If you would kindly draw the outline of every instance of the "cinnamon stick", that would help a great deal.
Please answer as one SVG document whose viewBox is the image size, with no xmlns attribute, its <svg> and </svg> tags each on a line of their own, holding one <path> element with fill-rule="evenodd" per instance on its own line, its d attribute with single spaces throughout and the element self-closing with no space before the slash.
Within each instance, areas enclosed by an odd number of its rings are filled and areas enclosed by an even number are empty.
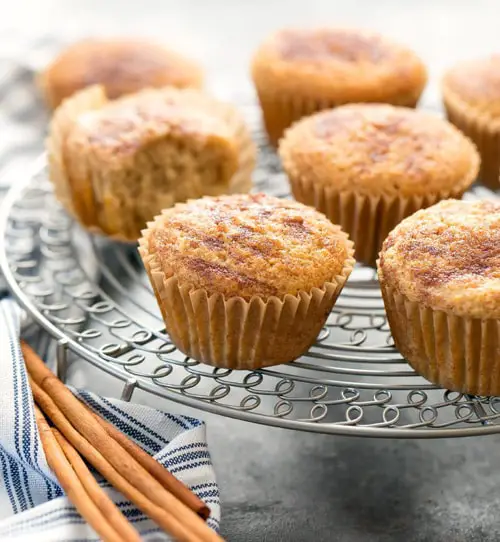
<svg viewBox="0 0 500 542">
<path fill-rule="evenodd" d="M 90 498 L 102 513 L 124 542 L 141 542 L 139 534 L 118 508 L 99 485 L 78 453 L 60 432 L 56 428 L 52 428 L 52 432 L 57 442 Z"/>
<path fill-rule="evenodd" d="M 113 439 L 117 441 L 123 448 L 155 478 L 161 483 L 163 487 L 169 491 L 187 506 L 204 519 L 208 518 L 210 514 L 210 510 L 206 504 L 191 491 L 180 481 L 158 462 L 114 426 L 90 410 L 87 406 L 82 403 L 82 405 L 92 413 L 97 421 Z"/>
<path fill-rule="evenodd" d="M 75 429 L 50 397 L 30 376 L 30 383 L 35 401 L 47 416 L 67 439 L 92 466 L 118 490 L 122 493 L 142 511 L 168 533 L 181 542 L 199 542 L 204 539 L 194 535 L 187 529 L 173 516 L 152 502 L 125 478 L 117 472 L 111 464 Z"/>
<path fill-rule="evenodd" d="M 41 390 L 33 385 L 36 400 L 58 428 L 80 453 L 106 478 L 150 517 L 179 540 L 186 541 L 205 540 L 211 542 L 221 542 L 221 538 L 205 524 L 201 518 L 169 492 L 115 440 L 96 422 L 94 417 L 49 369 L 31 348 L 23 341 L 21 345 L 27 368 L 31 377 Z"/>
<path fill-rule="evenodd" d="M 53 470 L 70 501 L 74 504 L 76 508 L 81 515 L 105 542 L 121 542 L 123 538 L 110 524 L 88 495 L 55 438 L 44 416 L 35 405 L 35 415 L 43 447 L 49 467 Z"/>
</svg>

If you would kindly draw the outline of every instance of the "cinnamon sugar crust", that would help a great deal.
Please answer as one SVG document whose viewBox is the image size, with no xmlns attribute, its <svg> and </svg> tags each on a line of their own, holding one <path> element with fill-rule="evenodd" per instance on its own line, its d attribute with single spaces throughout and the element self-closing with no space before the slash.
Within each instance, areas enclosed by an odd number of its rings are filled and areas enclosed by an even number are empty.
<svg viewBox="0 0 500 542">
<path fill-rule="evenodd" d="M 296 295 L 302 291 L 309 292 L 314 288 L 320 288 L 341 273 L 352 252 L 351 244 L 345 234 L 320 213 L 299 203 L 261 194 L 223 196 L 190 201 L 163 212 L 143 233 L 148 240 L 150 254 L 155 253 L 167 278 L 175 276 L 181 286 L 187 285 L 195 289 L 205 289 L 209 294 L 219 293 L 227 297 L 238 296 L 248 300 L 254 296 L 260 296 L 265 299 L 274 296 L 281 298 L 287 294 Z"/>
<path fill-rule="evenodd" d="M 159 44 L 143 40 L 125 39 L 87 39 L 73 44 L 63 51 L 59 55 L 40 76 L 39 82 L 48 104 L 52 108 L 57 107 L 61 101 L 79 90 L 95 84 L 102 84 L 105 88 L 107 96 L 112 99 L 150 87 L 174 86 L 180 88 L 192 87 L 199 88 L 203 85 L 203 72 L 198 63 Z"/>
<path fill-rule="evenodd" d="M 338 190 L 354 191 L 359 194 L 413 196 L 447 192 L 461 188 L 465 189 L 473 182 L 479 167 L 479 157 L 473 143 L 451 124 L 433 115 L 412 109 L 382 104 L 352 104 L 321 112 L 300 121 L 287 130 L 280 144 L 280 155 L 287 173 L 292 176 L 305 178 L 320 185 Z"/>
<path fill-rule="evenodd" d="M 375 34 L 355 32 L 344 30 L 323 29 L 315 32 L 286 30 L 281 33 L 276 45 L 282 59 L 295 62 L 306 61 L 328 62 L 337 60 L 342 62 L 353 63 L 364 61 L 375 64 L 395 56 L 395 51 L 385 46 L 382 37 Z"/>
<path fill-rule="evenodd" d="M 262 43 L 253 59 L 252 74 L 257 85 L 300 95 L 342 103 L 361 101 L 398 103 L 416 101 L 426 83 L 427 76 L 425 67 L 417 55 L 407 48 L 376 33 L 360 29 L 338 28 L 323 28 L 319 29 L 284 29 L 275 33 Z"/>
<path fill-rule="evenodd" d="M 186 142 L 199 150 L 204 145 L 218 145 L 225 151 L 222 157 L 223 171 L 221 182 L 227 181 L 237 168 L 237 148 L 230 129 L 224 119 L 214 115 L 206 103 L 196 99 L 199 95 L 195 94 L 191 100 L 189 96 L 167 90 L 163 91 L 147 89 L 131 96 L 112 101 L 100 109 L 84 113 L 77 118 L 68 142 L 68 151 L 75 144 L 85 143 L 94 160 L 102 160 L 102 167 L 112 167 L 112 161 L 126 158 L 160 139 L 169 137 L 175 139 L 187 138 Z"/>
<path fill-rule="evenodd" d="M 419 211 L 399 224 L 390 234 L 384 243 L 379 262 L 379 275 L 382 282 L 393 287 L 411 301 L 419 302 L 434 310 L 441 310 L 461 316 L 473 318 L 500 318 L 500 203 L 491 201 L 479 201 L 471 202 L 447 200 L 425 210 Z"/>
<path fill-rule="evenodd" d="M 445 75 L 443 79 L 443 90 L 448 94 L 461 101 L 469 107 L 494 118 L 500 118 L 500 53 L 484 58 L 471 60 L 459 63 L 450 69 Z"/>
</svg>

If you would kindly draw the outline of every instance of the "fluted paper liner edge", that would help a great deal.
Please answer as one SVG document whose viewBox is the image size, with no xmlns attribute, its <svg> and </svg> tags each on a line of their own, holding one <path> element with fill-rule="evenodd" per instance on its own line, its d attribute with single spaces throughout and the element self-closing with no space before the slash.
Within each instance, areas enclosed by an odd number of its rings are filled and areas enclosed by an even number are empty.
<svg viewBox="0 0 500 542">
<path fill-rule="evenodd" d="M 286 157 L 283 161 L 295 200 L 314 207 L 326 215 L 332 222 L 341 226 L 342 230 L 348 233 L 355 246 L 355 256 L 356 260 L 370 266 L 374 267 L 384 240 L 393 228 L 405 218 L 417 211 L 430 206 L 444 199 L 453 198 L 460 199 L 466 190 L 473 182 L 477 173 L 477 166 L 473 167 L 466 178 L 453 190 L 426 194 L 425 196 L 403 196 L 389 194 L 371 195 L 345 190 L 337 190 L 309 180 L 299 175 L 294 174 L 293 167 L 287 164 Z"/>
<path fill-rule="evenodd" d="M 66 139 L 78 116 L 87 111 L 98 109 L 108 101 L 102 86 L 92 86 L 66 100 L 62 104 L 55 112 L 50 123 L 48 136 L 46 141 L 49 169 L 49 176 L 54 188 L 55 194 L 57 198 L 71 215 L 87 226 L 92 226 L 91 222 L 96 208 L 93 191 L 87 180 L 89 175 L 82 160 L 77 161 L 79 168 L 75 168 L 75 161 L 71 160 L 71 175 L 68 170 L 70 163 L 65 154 Z"/>
<path fill-rule="evenodd" d="M 298 95 L 292 95 L 284 93 L 275 92 L 264 89 L 262 85 L 256 85 L 257 94 L 262 112 L 264 123 L 270 144 L 276 146 L 283 135 L 285 130 L 295 122 L 302 118 L 323 110 L 335 108 L 352 102 L 340 101 L 336 101 L 328 98 L 320 99 L 312 97 L 308 98 Z M 421 94 L 417 96 L 409 96 L 401 97 L 400 101 L 395 100 L 389 103 L 393 105 L 404 106 L 414 108 L 417 104 Z"/>
<path fill-rule="evenodd" d="M 449 390 L 481 396 L 500 396 L 500 321 L 496 319 L 487 319 L 467 318 L 427 307 L 420 303 L 412 301 L 384 281 L 382 273 L 379 268 L 379 278 L 388 321 L 396 347 L 416 372 L 431 382 Z"/>
<path fill-rule="evenodd" d="M 91 233 L 104 236 L 120 242 L 130 243 L 130 239 L 119 233 L 114 234 L 106 233 L 99 225 L 98 212 L 100 208 L 97 201 L 95 191 L 92 185 L 91 174 L 83 160 L 69 160 L 65 153 L 66 138 L 79 115 L 100 108 L 109 101 L 106 97 L 103 86 L 95 85 L 78 92 L 69 98 L 65 99 L 55 111 L 51 120 L 46 144 L 49 168 L 49 177 L 52 183 L 56 197 L 70 215 Z M 72 172 L 67 171 L 71 166 Z"/>
<path fill-rule="evenodd" d="M 89 231 L 124 243 L 136 243 L 137 239 L 128 232 L 119 227 L 113 231 L 106 226 L 107 222 L 114 222 L 123 215 L 117 199 L 116 209 L 107 209 L 113 200 L 108 193 L 105 206 L 100 193 L 105 189 L 94 186 L 92 172 L 83 159 L 70 160 L 65 151 L 66 139 L 77 118 L 84 112 L 99 109 L 109 101 L 102 86 L 96 85 L 80 91 L 64 101 L 56 110 L 51 121 L 46 143 L 49 165 L 49 176 L 54 188 L 55 195 L 68 212 Z M 239 111 L 232 105 L 214 101 L 217 111 L 225 120 L 233 132 L 239 151 L 239 160 L 238 169 L 230 181 L 228 193 L 246 193 L 252 189 L 252 176 L 256 162 L 256 147 Z"/>
<path fill-rule="evenodd" d="M 481 159 L 481 167 L 479 178 L 484 185 L 494 190 L 499 189 L 500 185 L 499 177 L 500 173 L 500 120 L 489 117 L 488 115 L 475 109 L 467 104 L 444 84 L 442 85 L 443 96 L 443 100 L 448 120 L 458 128 L 474 142 L 478 149 Z"/>
<path fill-rule="evenodd" d="M 225 298 L 222 294 L 209 294 L 205 289 L 195 289 L 179 284 L 176 277 L 166 277 L 155 254 L 149 251 L 149 230 L 145 230 L 139 242 L 139 251 L 150 280 L 170 338 L 180 351 L 196 360 L 216 367 L 251 370 L 292 361 L 304 353 L 315 341 L 354 266 L 352 242 L 348 240 L 348 255 L 341 273 L 324 284 L 322 288 L 314 288 L 309 292 L 302 291 L 297 295 L 287 295 L 282 299 L 274 297 L 264 300 L 256 295 L 248 301 L 240 297 Z"/>
</svg>

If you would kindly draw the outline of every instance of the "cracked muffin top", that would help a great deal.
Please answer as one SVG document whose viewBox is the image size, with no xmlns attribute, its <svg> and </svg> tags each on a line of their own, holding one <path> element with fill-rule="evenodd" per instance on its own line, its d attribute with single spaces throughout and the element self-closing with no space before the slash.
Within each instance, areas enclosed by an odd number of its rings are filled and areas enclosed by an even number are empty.
<svg viewBox="0 0 500 542">
<path fill-rule="evenodd" d="M 473 143 L 451 124 L 434 115 L 413 109 L 382 104 L 352 104 L 321 112 L 300 121 L 286 131 L 279 150 L 285 169 L 289 175 L 301 177 L 338 190 L 355 190 L 362 194 L 415 196 L 438 192 L 447 193 L 461 187 L 466 189 L 475 179 L 479 165 L 479 157 Z"/>
<path fill-rule="evenodd" d="M 52 118 L 46 143 L 50 168 L 49 175 L 54 184 L 57 197 L 70 212 L 87 227 L 125 241 L 136 241 L 145 224 L 164 209 L 171 207 L 176 203 L 203 196 L 248 192 L 252 185 L 252 173 L 255 161 L 255 147 L 241 113 L 233 105 L 220 102 L 199 90 L 168 87 L 161 89 L 146 89 L 135 94 L 113 100 L 107 98 L 101 85 L 95 85 L 76 93 L 57 108 Z"/>
<path fill-rule="evenodd" d="M 167 88 L 163 89 L 146 89 L 132 95 L 108 102 L 104 99 L 101 107 L 80 114 L 69 132 L 68 145 L 70 149 L 78 145 L 92 156 L 92 161 L 97 161 L 108 168 L 114 168 L 113 164 L 134 154 L 163 138 L 170 138 L 192 148 L 193 152 L 199 151 L 203 145 L 218 146 L 225 154 L 225 160 L 221 162 L 221 178 L 229 179 L 236 170 L 238 163 L 238 149 L 231 128 L 222 116 L 214 113 L 213 100 L 199 92 Z"/>
<path fill-rule="evenodd" d="M 167 277 L 175 276 L 181 286 L 186 285 L 196 289 L 205 289 L 210 294 L 219 293 L 227 297 L 238 296 L 248 300 L 253 296 L 260 296 L 266 299 L 272 296 L 281 298 L 287 294 L 296 295 L 300 292 L 308 292 L 314 288 L 321 288 L 341 273 L 347 263 L 352 266 L 352 244 L 338 226 L 333 224 L 321 213 L 299 203 L 262 194 L 207 197 L 177 205 L 156 218 L 143 233 L 148 243 L 148 253 L 156 255 L 162 270 Z"/>
<path fill-rule="evenodd" d="M 360 29 L 344 28 L 294 29 L 289 28 L 278 31 L 265 40 L 258 49 L 253 59 L 252 70 L 254 78 L 266 81 L 271 85 L 287 87 L 292 92 L 298 92 L 340 102 L 389 101 L 395 97 L 399 97 L 404 100 L 410 95 L 419 96 L 427 80 L 426 68 L 416 54 L 406 47 L 376 33 Z"/>
<path fill-rule="evenodd" d="M 450 94 L 468 106 L 480 112 L 495 118 L 500 118 L 500 54 L 496 54 L 485 58 L 466 61 L 459 63 L 450 69 L 445 75 L 443 79 L 443 86 L 448 98 Z"/>
<path fill-rule="evenodd" d="M 379 274 L 382 281 L 413 301 L 420 302 L 433 309 L 446 311 L 462 316 L 478 318 L 500 318 L 500 203 L 491 201 L 469 201 L 445 200 L 425 210 L 419 211 L 401 222 L 390 234 L 384 243 L 379 262 Z"/>
<path fill-rule="evenodd" d="M 201 67 L 194 61 L 157 43 L 135 39 L 87 39 L 73 44 L 60 53 L 40 76 L 39 82 L 48 104 L 52 108 L 57 107 L 61 101 L 81 89 L 96 84 L 101 84 L 105 87 L 107 96 L 111 99 L 149 87 L 157 87 L 172 86 L 180 88 L 192 87 L 201 88 L 203 81 L 203 73 Z"/>
</svg>

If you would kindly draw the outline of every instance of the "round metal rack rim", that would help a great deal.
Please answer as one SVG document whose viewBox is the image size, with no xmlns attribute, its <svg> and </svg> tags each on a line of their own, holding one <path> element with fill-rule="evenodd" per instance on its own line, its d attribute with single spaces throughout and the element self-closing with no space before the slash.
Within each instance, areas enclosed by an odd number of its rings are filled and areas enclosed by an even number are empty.
<svg viewBox="0 0 500 542">
<path fill-rule="evenodd" d="M 435 405 L 427 404 L 427 392 L 438 389 L 427 383 L 400 385 L 385 381 L 379 384 L 321 380 L 287 373 L 288 368 L 274 372 L 272 368 L 250 373 L 245 377 L 243 387 L 248 393 L 237 408 L 216 402 L 218 388 L 222 395 L 237 384 L 220 384 L 211 390 L 212 395 L 202 398 L 185 394 L 185 390 L 158 384 L 158 379 L 136 376 L 118 364 L 106 362 L 97 352 L 86 347 L 68 332 L 51 321 L 44 312 L 43 304 L 38 305 L 22 288 L 13 271 L 8 252 L 7 237 L 11 211 L 29 189 L 34 177 L 45 166 L 45 157 L 41 156 L 34 164 L 33 173 L 14 185 L 5 198 L 0 211 L 0 268 L 12 294 L 30 317 L 50 334 L 58 343 L 57 354 L 58 370 L 62 376 L 65 371 L 65 360 L 67 349 L 102 370 L 124 382 L 122 396 L 123 400 L 130 400 L 135 389 L 141 389 L 154 395 L 172 400 L 186 406 L 229 417 L 261 424 L 297 430 L 348 436 L 387 438 L 426 438 L 461 437 L 491 434 L 500 432 L 500 426 L 493 422 L 500 414 L 496 409 L 496 400 L 490 405 L 493 415 L 486 414 L 481 398 L 468 397 L 465 402 L 450 399 L 444 391 L 445 399 Z M 246 405 L 254 400 L 259 401 L 259 396 L 276 395 L 275 414 L 271 415 L 244 409 Z M 285 418 L 294 409 L 286 404 L 291 401 L 312 403 L 310 420 Z M 428 425 L 425 416 L 437 419 L 437 410 L 444 406 L 454 407 L 456 420 L 436 426 Z M 340 404 L 347 408 L 344 421 L 321 422 L 329 406 Z M 368 404 L 373 407 L 384 407 L 380 422 L 359 424 L 363 417 L 363 408 Z M 419 410 L 420 422 L 401 427 L 396 425 L 404 408 Z M 269 377 L 281 378 L 274 391 L 254 390 L 251 378 L 257 378 L 258 383 Z M 292 390 L 294 382 L 307 382 L 311 387 L 307 396 L 287 398 L 287 393 Z M 406 404 L 390 404 L 391 391 L 404 390 L 408 393 Z M 326 399 L 331 382 L 338 388 L 342 388 L 342 399 Z M 186 371 L 185 380 L 191 377 L 200 378 L 203 373 L 193 372 L 190 365 L 180 363 Z M 216 382 L 231 372 L 213 369 L 212 375 L 206 374 Z M 452 427 L 453 423 L 470 421 L 475 412 L 477 418 L 473 422 L 478 426 Z M 355 339 L 352 344 L 338 345 L 338 352 L 356 350 L 357 344 Z M 295 367 L 321 371 L 320 365 L 299 362 Z M 361 347 L 358 352 L 366 355 L 374 351 L 380 354 L 381 347 Z M 366 402 L 361 399 L 362 390 L 374 391 L 373 398 Z M 347 374 L 378 374 L 368 369 L 350 371 L 346 369 Z M 317 347 L 311 360 L 320 359 L 331 361 L 327 356 L 323 358 Z M 382 325 L 375 323 L 379 313 L 373 313 L 373 329 L 380 329 Z M 408 371 L 393 371 L 392 376 L 407 375 Z M 344 326 L 349 329 L 349 314 L 343 321 Z M 388 362 L 404 364 L 404 360 L 395 359 Z M 362 295 L 354 293 L 353 299 L 362 298 Z M 293 383 L 287 387 L 281 385 L 287 381 Z M 331 372 L 336 374 L 341 373 L 334 367 Z M 317 422 L 312 415 L 318 412 Z M 368 295 L 367 300 L 377 299 Z M 342 312 L 337 319 L 342 321 Z M 360 330 L 353 330 L 354 335 Z M 360 389 L 353 389 L 358 384 Z"/>
</svg>

